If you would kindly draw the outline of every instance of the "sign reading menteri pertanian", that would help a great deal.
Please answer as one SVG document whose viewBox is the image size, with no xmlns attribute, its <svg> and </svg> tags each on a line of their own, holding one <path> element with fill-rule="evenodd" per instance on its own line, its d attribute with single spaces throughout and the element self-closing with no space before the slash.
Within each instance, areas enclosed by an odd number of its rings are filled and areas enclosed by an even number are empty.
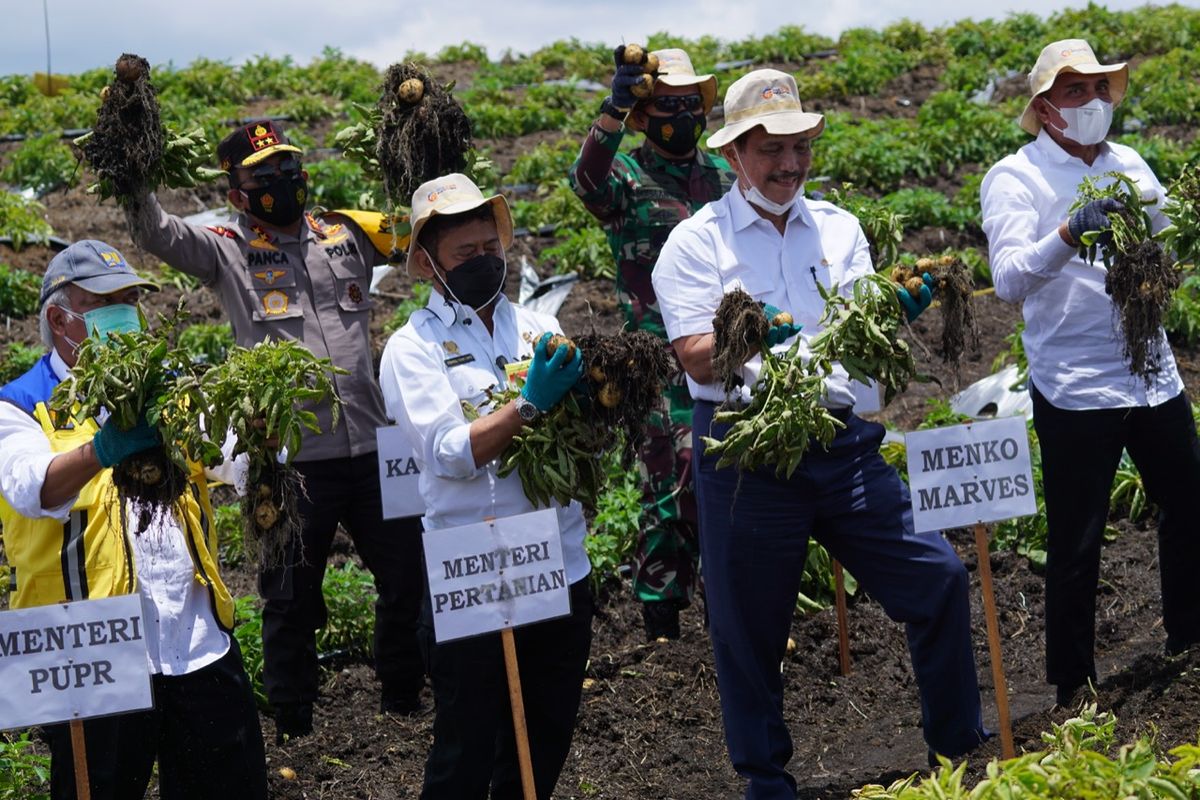
<svg viewBox="0 0 1200 800">
<path fill-rule="evenodd" d="M 565 573 L 557 514 L 554 509 L 543 509 L 529 513 L 453 528 L 425 531 L 423 537 L 436 640 L 440 642 L 472 636 L 568 615 L 570 611 L 569 591 Z"/>
<path fill-rule="evenodd" d="M 905 437 L 915 530 L 926 531 L 963 526 L 1036 514 L 1036 505 L 1026 424 L 1023 415 L 908 433 Z"/>
<path fill-rule="evenodd" d="M 0 729 L 18 728 L 149 708 L 153 706 L 146 645 L 143 633 L 139 595 L 123 596 L 50 605 L 0 613 L 0 708 Z"/>
</svg>

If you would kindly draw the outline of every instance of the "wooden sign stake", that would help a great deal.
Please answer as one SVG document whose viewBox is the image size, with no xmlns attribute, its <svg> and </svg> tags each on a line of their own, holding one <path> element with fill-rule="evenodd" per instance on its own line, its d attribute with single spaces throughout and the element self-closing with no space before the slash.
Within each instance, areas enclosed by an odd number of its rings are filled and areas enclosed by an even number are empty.
<svg viewBox="0 0 1200 800">
<path fill-rule="evenodd" d="M 72 746 L 77 800 L 90 800 L 90 782 L 86 758 L 86 747 L 82 720 L 72 719 L 69 724 Z"/>
<path fill-rule="evenodd" d="M 836 559 L 832 562 L 835 580 L 835 592 L 836 612 L 839 640 L 839 653 L 840 671 L 842 676 L 849 676 L 851 668 L 848 634 L 848 625 L 847 604 L 842 565 Z"/>
<path fill-rule="evenodd" d="M 998 712 L 1002 752 L 1003 759 L 1010 759 L 1015 757 L 1013 737 L 1008 705 L 1006 681 L 1003 666 L 995 598 L 991 574 L 987 530 L 984 524 L 975 524 L 974 530 L 982 589 L 997 707 Z"/>
</svg>

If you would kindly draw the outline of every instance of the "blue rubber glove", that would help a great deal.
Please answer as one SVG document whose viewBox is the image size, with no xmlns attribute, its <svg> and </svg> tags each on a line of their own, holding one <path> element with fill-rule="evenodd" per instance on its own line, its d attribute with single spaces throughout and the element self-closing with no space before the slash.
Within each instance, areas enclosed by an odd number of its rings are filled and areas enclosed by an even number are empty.
<svg viewBox="0 0 1200 800">
<path fill-rule="evenodd" d="M 560 344 L 555 353 L 547 355 L 547 343 L 553 334 L 546 331 L 535 345 L 533 358 L 528 370 L 521 394 L 540 411 L 544 413 L 550 410 L 579 380 L 583 373 L 583 360 L 580 348 L 576 347 L 574 357 L 567 361 L 568 347 Z"/>
<path fill-rule="evenodd" d="M 101 467 L 106 468 L 114 466 L 134 454 L 158 446 L 162 442 L 157 430 L 149 425 L 143 415 L 131 430 L 120 430 L 114 418 L 110 417 L 94 436 L 92 441 L 94 450 Z"/>
<path fill-rule="evenodd" d="M 632 87 L 640 82 L 644 73 L 644 67 L 639 64 L 624 64 L 624 57 L 625 45 L 619 45 L 614 51 L 614 57 L 616 68 L 611 84 L 611 103 L 614 108 L 620 111 L 626 112 L 631 109 L 637 100 L 632 93 Z"/>
<path fill-rule="evenodd" d="M 1075 211 L 1068 220 L 1068 229 L 1073 240 L 1082 246 L 1082 237 L 1084 233 L 1110 228 L 1109 213 L 1119 212 L 1125 209 L 1125 205 L 1115 198 L 1101 198 L 1090 202 Z M 1106 230 L 1096 243 L 1105 247 L 1112 239 L 1111 230 Z"/>
<path fill-rule="evenodd" d="M 897 296 L 906 314 L 907 321 L 911 323 L 925 310 L 929 307 L 932 302 L 935 282 L 930 273 L 926 272 L 922 274 L 923 284 L 919 292 L 919 298 L 914 298 L 905 287 L 897 287 Z"/>
<path fill-rule="evenodd" d="M 792 337 L 801 331 L 802 326 L 789 323 L 779 325 L 771 324 L 766 337 L 767 347 L 773 347 Z M 763 310 L 765 316 L 770 323 L 782 310 L 777 307 L 764 303 Z"/>
</svg>

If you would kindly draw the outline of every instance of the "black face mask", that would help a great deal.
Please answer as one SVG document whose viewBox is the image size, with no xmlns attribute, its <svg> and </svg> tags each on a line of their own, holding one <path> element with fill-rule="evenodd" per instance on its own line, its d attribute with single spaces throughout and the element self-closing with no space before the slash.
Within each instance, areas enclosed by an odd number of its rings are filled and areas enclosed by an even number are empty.
<svg viewBox="0 0 1200 800">
<path fill-rule="evenodd" d="M 307 181 L 300 175 L 291 176 L 280 175 L 273 181 L 257 189 L 242 189 L 248 200 L 250 214 L 270 224 L 285 227 L 299 220 L 304 211 L 307 195 Z"/>
<path fill-rule="evenodd" d="M 482 253 L 463 262 L 453 269 L 444 272 L 444 279 L 435 268 L 435 273 L 453 299 L 476 310 L 483 308 L 494 300 L 502 290 L 506 275 L 506 261 L 498 256 Z"/>
<path fill-rule="evenodd" d="M 694 150 L 707 124 L 706 116 L 689 113 L 685 111 L 669 117 L 647 116 L 645 133 L 647 138 L 667 152 L 676 156 L 685 156 Z"/>
</svg>

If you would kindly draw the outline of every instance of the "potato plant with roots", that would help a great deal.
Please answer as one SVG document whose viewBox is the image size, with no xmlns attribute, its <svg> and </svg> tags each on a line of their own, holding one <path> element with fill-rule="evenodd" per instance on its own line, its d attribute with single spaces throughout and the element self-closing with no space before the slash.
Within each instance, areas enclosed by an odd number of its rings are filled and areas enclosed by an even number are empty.
<svg viewBox="0 0 1200 800">
<path fill-rule="evenodd" d="M 203 389 L 208 407 L 206 426 L 211 438 L 223 440 L 227 433 L 237 437 L 233 455 L 246 454 L 248 460 L 246 490 L 241 503 L 245 547 L 251 558 L 264 567 L 285 566 L 291 544 L 301 527 L 296 503 L 304 489 L 302 479 L 292 463 L 302 448 L 303 432 L 322 433 L 313 407 L 330 404 L 333 430 L 338 424 L 342 403 L 331 376 L 346 373 L 327 359 L 318 358 L 296 341 L 264 341 L 251 348 L 234 346 L 224 361 L 204 376 Z"/>
<path fill-rule="evenodd" d="M 122 207 L 131 208 L 150 192 L 160 187 L 189 188 L 221 176 L 222 172 L 205 166 L 211 156 L 211 150 L 201 126 L 183 134 L 165 127 L 161 121 L 157 93 L 150 79 L 150 67 L 145 58 L 131 54 L 123 54 L 116 62 L 113 81 L 101 91 L 101 103 L 92 130 L 73 141 L 98 180 L 88 189 L 103 199 L 114 196 Z"/>
<path fill-rule="evenodd" d="M 1109 172 L 1099 178 L 1086 177 L 1080 185 L 1078 197 L 1071 212 L 1096 199 L 1115 198 L 1123 204 L 1123 210 L 1109 214 L 1110 227 L 1082 234 L 1081 250 L 1092 264 L 1099 253 L 1106 268 L 1105 290 L 1112 299 L 1114 311 L 1123 339 L 1123 353 L 1132 373 L 1150 385 L 1167 352 L 1163 321 L 1180 281 L 1179 274 L 1160 243 L 1154 239 L 1151 224 L 1140 189 L 1132 179 L 1120 172 Z"/>
<path fill-rule="evenodd" d="M 978 351 L 979 341 L 973 294 L 974 287 L 971 270 L 959 257 L 949 254 L 935 258 L 928 257 L 917 259 L 913 268 L 900 264 L 891 269 L 890 278 L 915 299 L 919 299 L 924 274 L 928 273 L 934 281 L 933 296 L 941 315 L 943 324 L 941 340 L 943 361 L 952 365 L 957 372 L 963 356 L 969 347 L 972 351 Z"/>
<path fill-rule="evenodd" d="M 212 465 L 221 462 L 220 447 L 205 438 L 198 419 L 206 404 L 201 389 L 201 370 L 175 342 L 182 311 L 182 302 L 173 317 L 161 317 L 157 329 L 111 334 L 103 340 L 89 336 L 80 345 L 75 363 L 66 379 L 57 386 L 48 405 L 58 425 L 67 425 L 70 420 L 83 421 L 109 413 L 109 423 L 130 431 L 143 419 L 158 431 L 162 441 L 158 446 L 134 454 L 113 466 L 112 479 L 123 507 L 127 507 L 137 518 L 135 533 L 144 533 L 154 515 L 171 507 L 187 487 L 190 460 Z"/>
<path fill-rule="evenodd" d="M 826 305 L 821 330 L 808 342 L 809 359 L 801 357 L 799 337 L 782 355 L 772 352 L 764 342 L 771 323 L 763 313 L 763 306 L 739 288 L 725 295 L 714 317 L 713 372 L 729 392 L 741 384 L 740 367 L 756 353 L 762 354 L 762 366 L 746 406 L 728 405 L 715 413 L 713 423 L 730 426 L 722 438 L 704 437 L 706 452 L 720 456 L 718 466 L 734 465 L 745 471 L 772 465 L 780 477 L 790 477 L 814 442 L 827 447 L 843 425 L 822 404 L 825 380 L 839 363 L 851 378 L 867 384 L 873 379 L 883 384 L 888 402 L 911 381 L 919 379 L 909 346 L 898 334 L 904 319 L 891 282 L 884 275 L 872 274 L 857 280 L 850 298 L 819 286 Z"/>
<path fill-rule="evenodd" d="M 674 363 L 662 341 L 645 331 L 610 334 L 591 333 L 580 337 L 577 343 L 560 335 L 549 339 L 548 348 L 552 354 L 560 344 L 583 350 L 584 379 L 547 413 L 523 428 L 501 455 L 500 477 L 517 472 L 527 498 L 536 505 L 545 506 L 553 499 L 564 505 L 573 499 L 592 509 L 607 486 L 604 455 L 617 452 L 625 469 L 633 467 L 649 416 L 659 409 L 662 392 L 674 371 Z M 519 385 L 491 393 L 488 403 L 498 409 L 519 395 Z M 468 416 L 478 413 L 470 408 Z"/>
</svg>

